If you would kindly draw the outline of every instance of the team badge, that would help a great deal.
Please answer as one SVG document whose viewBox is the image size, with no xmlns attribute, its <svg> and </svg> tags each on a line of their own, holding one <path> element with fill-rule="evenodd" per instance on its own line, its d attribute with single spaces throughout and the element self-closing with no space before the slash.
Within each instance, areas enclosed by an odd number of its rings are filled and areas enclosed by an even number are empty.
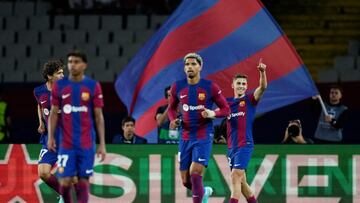
<svg viewBox="0 0 360 203">
<path fill-rule="evenodd" d="M 198 98 L 200 100 L 204 100 L 206 96 L 205 97 L 205 93 L 199 93 Z"/>
<path fill-rule="evenodd" d="M 239 107 L 244 107 L 245 105 L 245 101 L 240 101 L 239 105 L 241 106 Z"/>
<path fill-rule="evenodd" d="M 87 92 L 82 92 L 81 97 L 82 100 L 85 101 L 89 100 L 90 96 L 91 95 Z"/>
</svg>

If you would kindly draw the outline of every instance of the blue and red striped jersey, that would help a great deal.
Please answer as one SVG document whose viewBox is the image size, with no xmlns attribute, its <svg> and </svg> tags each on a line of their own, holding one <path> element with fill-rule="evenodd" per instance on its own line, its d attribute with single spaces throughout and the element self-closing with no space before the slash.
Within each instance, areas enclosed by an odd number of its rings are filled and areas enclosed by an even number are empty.
<svg viewBox="0 0 360 203">
<path fill-rule="evenodd" d="M 98 82 L 85 76 L 83 80 L 79 82 L 72 81 L 67 77 L 55 83 L 52 91 L 51 104 L 55 106 L 58 106 L 61 111 L 61 126 L 60 147 L 67 149 L 79 148 L 86 149 L 94 147 L 95 141 L 94 112 L 94 108 L 103 108 L 103 98 L 101 86 Z"/>
<path fill-rule="evenodd" d="M 48 139 L 47 132 L 48 120 L 50 112 L 51 105 L 50 101 L 51 91 L 48 90 L 46 84 L 42 84 L 42 85 L 36 87 L 33 92 L 36 99 L 38 105 L 40 106 L 42 115 L 42 121 L 44 122 L 46 129 L 45 133 L 42 134 L 40 139 L 40 143 L 44 145 L 48 144 L 47 143 L 47 137 Z"/>
<path fill-rule="evenodd" d="M 256 106 L 258 102 L 255 99 L 253 94 L 249 94 L 241 98 L 227 98 L 228 106 L 229 104 L 231 112 L 227 119 L 227 138 L 228 148 L 234 148 L 241 147 L 246 145 L 251 147 L 253 144 L 252 127 L 255 116 Z"/>
<path fill-rule="evenodd" d="M 174 82 L 171 88 L 171 92 L 170 107 L 168 112 L 170 120 L 174 120 L 176 118 L 178 105 L 180 104 L 179 108 L 181 113 L 182 119 L 181 139 L 186 140 L 192 140 L 211 139 L 214 137 L 209 135 L 214 134 L 213 124 L 211 119 L 202 117 L 201 114 L 204 108 L 212 109 L 214 103 L 218 106 L 220 110 L 216 112 L 216 117 L 226 117 L 229 113 L 229 108 L 224 97 L 222 96 L 220 88 L 216 84 L 209 80 L 201 79 L 198 84 L 193 85 L 189 85 L 186 79 Z"/>
</svg>

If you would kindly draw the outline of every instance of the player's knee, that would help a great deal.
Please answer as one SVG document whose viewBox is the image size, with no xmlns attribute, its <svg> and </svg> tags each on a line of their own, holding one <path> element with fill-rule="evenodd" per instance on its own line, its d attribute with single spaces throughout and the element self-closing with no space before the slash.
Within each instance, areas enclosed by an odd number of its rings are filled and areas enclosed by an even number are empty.
<svg viewBox="0 0 360 203">
<path fill-rule="evenodd" d="M 242 170 L 233 170 L 231 173 L 231 178 L 233 181 L 234 182 L 242 182 L 243 180 L 244 175 L 244 171 Z"/>
<path fill-rule="evenodd" d="M 43 180 L 47 180 L 50 176 L 51 175 L 49 170 L 47 170 L 44 168 L 39 168 L 38 173 L 39 177 Z"/>
</svg>

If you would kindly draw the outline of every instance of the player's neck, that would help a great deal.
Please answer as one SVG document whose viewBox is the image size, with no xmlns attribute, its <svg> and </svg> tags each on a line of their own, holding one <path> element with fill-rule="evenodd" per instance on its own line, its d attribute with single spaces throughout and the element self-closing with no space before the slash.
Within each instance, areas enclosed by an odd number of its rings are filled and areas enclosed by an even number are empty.
<svg viewBox="0 0 360 203">
<path fill-rule="evenodd" d="M 80 74 L 78 75 L 69 75 L 69 80 L 73 81 L 74 82 L 79 82 L 83 80 L 84 78 L 84 74 Z"/>
<path fill-rule="evenodd" d="M 47 89 L 50 91 L 52 90 L 53 82 L 49 81 L 47 81 L 46 84 Z"/>
<path fill-rule="evenodd" d="M 187 80 L 188 84 L 193 85 L 197 84 L 197 82 L 198 84 L 200 80 L 200 76 L 197 76 L 193 78 L 189 78 L 188 76 Z"/>
<path fill-rule="evenodd" d="M 234 98 L 237 99 L 237 98 L 241 98 L 245 96 L 245 94 L 240 94 L 242 95 L 236 94 L 235 94 Z"/>
</svg>

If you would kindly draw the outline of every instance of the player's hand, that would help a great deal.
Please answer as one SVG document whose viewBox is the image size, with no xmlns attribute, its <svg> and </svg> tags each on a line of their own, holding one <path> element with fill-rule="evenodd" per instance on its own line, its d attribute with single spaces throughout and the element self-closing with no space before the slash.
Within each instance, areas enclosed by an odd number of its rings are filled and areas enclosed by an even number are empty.
<svg viewBox="0 0 360 203">
<path fill-rule="evenodd" d="M 45 128 L 44 124 L 40 124 L 38 128 L 38 133 L 43 134 L 45 132 Z"/>
<path fill-rule="evenodd" d="M 54 139 L 53 140 L 52 136 L 48 136 L 48 140 L 47 145 L 48 150 L 55 152 L 56 152 L 56 143 Z"/>
<path fill-rule="evenodd" d="M 313 98 L 311 99 L 315 100 L 319 99 L 321 97 L 319 94 L 311 97 Z"/>
<path fill-rule="evenodd" d="M 261 59 L 260 57 L 259 62 L 257 67 L 260 72 L 264 72 L 266 69 L 266 64 L 262 63 L 262 57 Z"/>
<path fill-rule="evenodd" d="M 98 158 L 100 157 L 100 162 L 104 161 L 106 156 L 106 150 L 105 145 L 102 145 L 100 144 L 96 153 Z"/>
<path fill-rule="evenodd" d="M 204 108 L 204 109 L 201 113 L 202 117 L 205 118 L 215 118 L 215 111 L 208 109 Z"/>
<path fill-rule="evenodd" d="M 170 122 L 170 124 L 169 128 L 171 129 L 175 129 L 180 126 L 180 119 L 178 118 Z"/>
</svg>

